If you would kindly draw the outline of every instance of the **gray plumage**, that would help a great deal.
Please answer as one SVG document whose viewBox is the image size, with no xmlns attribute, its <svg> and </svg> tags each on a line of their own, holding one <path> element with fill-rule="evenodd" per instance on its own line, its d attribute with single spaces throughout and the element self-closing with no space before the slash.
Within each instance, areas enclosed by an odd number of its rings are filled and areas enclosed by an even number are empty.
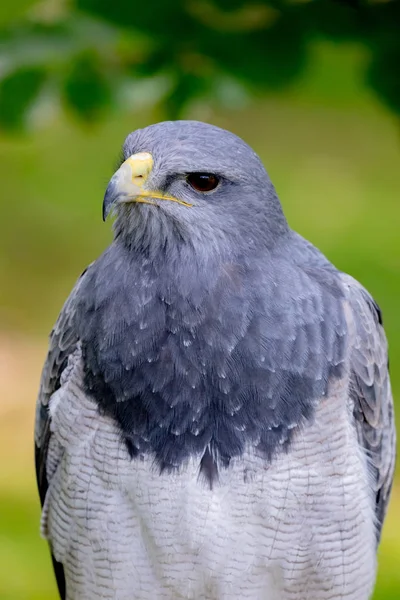
<svg viewBox="0 0 400 600">
<path fill-rule="evenodd" d="M 356 281 L 338 271 L 319 251 L 289 228 L 276 193 L 257 155 L 235 135 L 203 123 L 179 121 L 158 124 L 130 134 L 124 145 L 124 160 L 138 153 L 150 153 L 154 162 L 144 187 L 194 206 L 186 206 L 158 198 L 155 205 L 113 202 L 106 195 L 105 212 L 115 209 L 115 239 L 109 248 L 83 273 L 67 301 L 52 333 L 37 405 L 36 433 L 37 475 L 43 510 L 43 532 L 50 540 L 61 597 L 71 599 L 221 598 L 334 599 L 368 600 L 375 580 L 375 557 L 393 477 L 395 447 L 393 408 L 387 364 L 387 346 L 378 306 Z M 192 189 L 189 173 L 214 173 L 220 184 L 207 194 Z M 216 504 L 222 508 L 217 519 L 214 514 Z"/>
</svg>

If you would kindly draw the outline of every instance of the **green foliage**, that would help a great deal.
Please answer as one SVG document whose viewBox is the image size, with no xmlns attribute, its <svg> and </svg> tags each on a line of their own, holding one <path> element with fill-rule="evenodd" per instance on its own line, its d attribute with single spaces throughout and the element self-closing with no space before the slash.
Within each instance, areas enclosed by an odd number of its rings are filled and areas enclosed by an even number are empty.
<svg viewBox="0 0 400 600">
<path fill-rule="evenodd" d="M 77 8 L 92 14 L 122 28 L 131 28 L 139 30 L 157 38 L 162 43 L 168 42 L 173 43 L 183 39 L 189 39 L 195 23 L 185 9 L 187 3 L 182 0 L 167 1 L 159 0 L 155 2 L 131 2 L 123 0 L 110 2 L 109 0 L 76 0 Z"/>
<path fill-rule="evenodd" d="M 367 78 L 369 84 L 377 91 L 379 95 L 393 111 L 400 114 L 400 37 L 399 33 L 400 17 L 400 2 L 392 2 L 382 5 L 379 11 L 375 11 L 374 18 L 375 16 L 377 35 L 373 38 L 372 55 L 372 59 L 368 69 Z"/>
<path fill-rule="evenodd" d="M 88 54 L 84 54 L 77 58 L 72 67 L 65 80 L 63 92 L 64 99 L 69 107 L 80 117 L 87 121 L 92 121 L 98 118 L 110 102 L 112 95 L 109 83 L 103 73 L 99 61 L 95 55 Z"/>
<path fill-rule="evenodd" d="M 43 69 L 39 68 L 22 68 L 12 72 L 0 81 L 0 123 L 4 128 L 13 129 L 19 129 L 23 124 L 27 112 L 31 107 L 39 92 L 45 79 L 45 73 Z"/>
<path fill-rule="evenodd" d="M 44 71 L 48 76 L 53 96 L 58 94 L 79 118 L 92 122 L 99 118 L 106 108 L 126 97 L 122 90 L 137 87 L 141 82 L 150 78 L 168 83 L 158 87 L 158 99 L 167 116 L 179 116 L 192 101 L 203 100 L 223 104 L 224 95 L 216 93 L 221 78 L 228 77 L 250 94 L 283 88 L 294 84 L 306 65 L 310 49 L 320 38 L 332 40 L 336 43 L 354 43 L 367 50 L 369 61 L 366 70 L 366 80 L 382 100 L 395 112 L 400 112 L 400 38 L 397 29 L 400 18 L 400 2 L 396 0 L 382 2 L 363 0 L 310 0 L 306 1 L 262 0 L 252 3 L 241 0 L 211 0 L 135 2 L 131 0 L 77 0 L 69 5 L 46 0 L 3 29 L 0 45 L 0 60 L 3 64 L 0 107 L 0 124 L 9 128 L 21 126 L 33 101 L 37 98 Z M 31 69 L 40 65 L 42 71 Z M 10 91 L 15 102 L 10 103 Z"/>
</svg>

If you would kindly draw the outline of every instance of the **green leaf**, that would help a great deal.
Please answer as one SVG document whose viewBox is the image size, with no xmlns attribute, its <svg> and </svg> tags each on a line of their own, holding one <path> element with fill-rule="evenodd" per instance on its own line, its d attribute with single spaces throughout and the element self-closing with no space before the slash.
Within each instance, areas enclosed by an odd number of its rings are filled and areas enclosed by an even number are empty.
<svg viewBox="0 0 400 600">
<path fill-rule="evenodd" d="M 104 112 L 106 107 L 111 103 L 113 94 L 111 85 L 105 75 L 104 70 L 95 55 L 90 53 L 86 53 L 78 57 L 78 58 L 73 64 L 71 69 L 65 81 L 63 89 L 63 98 L 66 104 L 78 117 L 87 122 L 92 122 L 98 119 Z"/>
<path fill-rule="evenodd" d="M 182 116 L 183 109 L 192 101 L 206 95 L 210 90 L 211 83 L 209 79 L 190 73 L 186 73 L 178 72 L 175 81 L 170 93 L 164 98 L 164 109 L 169 119 L 170 118 L 177 118 Z"/>
<path fill-rule="evenodd" d="M 399 75 L 400 55 L 400 49 L 398 45 L 382 49 L 375 55 L 367 72 L 367 81 L 376 92 L 381 99 L 395 112 L 400 113 L 400 79 Z"/>
<path fill-rule="evenodd" d="M 367 73 L 367 82 L 375 91 L 381 99 L 389 108 L 395 112 L 400 113 L 400 38 L 399 34 L 400 12 L 400 3 L 396 1 L 378 4 L 372 7 L 373 14 L 372 14 L 374 26 L 373 32 L 368 41 L 371 54 L 371 61 Z"/>
<path fill-rule="evenodd" d="M 371 18 L 371 8 L 364 3 L 357 0 L 315 0 L 304 4 L 298 14 L 305 27 L 309 30 L 310 34 L 338 41 L 359 41 L 365 38 L 370 31 L 373 24 Z"/>
<path fill-rule="evenodd" d="M 201 48 L 203 53 L 213 59 L 219 67 L 254 88 L 264 89 L 282 87 L 292 82 L 293 78 L 299 74 L 304 65 L 306 56 L 306 40 L 302 24 L 297 18 L 297 11 L 289 11 L 284 14 L 278 15 L 275 21 L 269 27 L 244 33 L 212 31 L 201 41 Z"/>
<path fill-rule="evenodd" d="M 97 26 L 86 19 L 70 17 L 55 23 L 44 23 L 26 20 L 15 25 L 0 30 L 0 62 L 5 71 L 13 71 L 23 67 L 36 67 L 46 68 L 49 74 L 61 65 L 69 64 L 79 54 L 87 50 L 99 47 L 104 53 L 111 47 L 116 35 L 110 35 L 110 28 L 106 26 Z"/>
<path fill-rule="evenodd" d="M 249 2 L 246 0 L 214 0 L 214 4 L 218 7 L 226 11 L 233 11 L 241 8 L 245 6 Z"/>
<path fill-rule="evenodd" d="M 154 76 L 160 73 L 160 72 L 168 70 L 174 61 L 174 57 L 171 53 L 171 47 L 167 51 L 164 46 L 156 47 L 152 52 L 150 52 L 143 58 L 134 62 L 128 61 L 127 67 L 130 74 L 135 77 L 147 77 Z"/>
<path fill-rule="evenodd" d="M 28 111 L 36 99 L 41 89 L 46 77 L 45 70 L 38 68 L 22 68 L 13 72 L 0 81 L 0 124 L 2 128 L 12 130 L 21 129 L 25 123 Z"/>
<path fill-rule="evenodd" d="M 157 36 L 157 40 L 161 39 L 188 38 L 193 21 L 185 9 L 185 2 L 181 0 L 152 2 L 144 0 L 137 2 L 130 0 L 76 0 L 77 7 L 81 10 L 102 18 L 109 22 L 125 28 L 132 28 L 142 32 Z"/>
</svg>

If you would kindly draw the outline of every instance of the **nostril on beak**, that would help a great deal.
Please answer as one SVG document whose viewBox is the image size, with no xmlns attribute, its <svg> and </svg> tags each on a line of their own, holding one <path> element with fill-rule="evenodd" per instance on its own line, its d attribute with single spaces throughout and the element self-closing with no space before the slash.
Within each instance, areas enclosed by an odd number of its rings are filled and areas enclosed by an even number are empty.
<svg viewBox="0 0 400 600">
<path fill-rule="evenodd" d="M 145 174 L 135 174 L 132 178 L 132 182 L 136 185 L 140 187 L 141 187 L 144 185 L 146 178 L 144 175 Z"/>
</svg>

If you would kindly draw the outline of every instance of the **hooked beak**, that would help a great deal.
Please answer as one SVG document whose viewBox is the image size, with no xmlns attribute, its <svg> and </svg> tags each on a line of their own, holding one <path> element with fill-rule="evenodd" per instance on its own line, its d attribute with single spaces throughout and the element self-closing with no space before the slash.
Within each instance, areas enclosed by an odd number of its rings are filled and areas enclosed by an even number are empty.
<svg viewBox="0 0 400 600">
<path fill-rule="evenodd" d="M 145 189 L 144 186 L 153 168 L 153 159 L 150 153 L 146 152 L 142 152 L 131 156 L 125 161 L 112 177 L 107 187 L 104 198 L 103 205 L 103 219 L 105 221 L 115 203 L 123 203 L 136 202 L 157 205 L 154 200 L 168 200 L 173 201 L 188 207 L 193 205 L 173 197 L 166 195 L 154 190 Z"/>
</svg>

